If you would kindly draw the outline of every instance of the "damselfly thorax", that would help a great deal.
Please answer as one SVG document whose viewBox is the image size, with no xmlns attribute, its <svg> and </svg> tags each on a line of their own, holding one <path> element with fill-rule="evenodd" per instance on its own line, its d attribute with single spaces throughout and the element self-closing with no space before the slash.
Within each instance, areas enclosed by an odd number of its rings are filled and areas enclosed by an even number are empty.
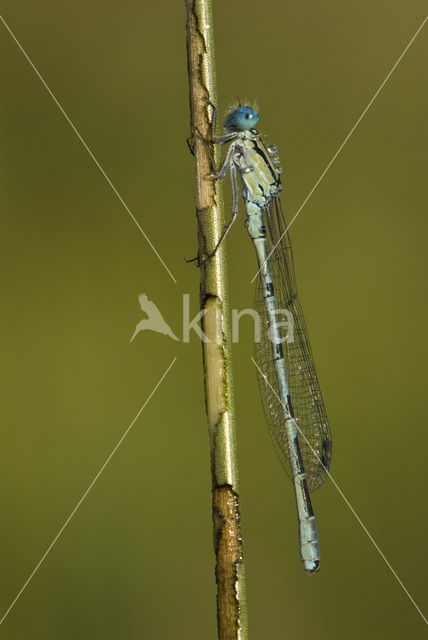
<svg viewBox="0 0 428 640">
<path fill-rule="evenodd" d="M 236 151 L 233 160 L 241 175 L 243 190 L 243 197 L 246 202 L 251 202 L 262 208 L 266 208 L 271 202 L 273 197 L 278 196 L 281 190 L 281 182 L 279 172 L 271 156 L 256 130 L 240 132 L 234 142 Z"/>
</svg>

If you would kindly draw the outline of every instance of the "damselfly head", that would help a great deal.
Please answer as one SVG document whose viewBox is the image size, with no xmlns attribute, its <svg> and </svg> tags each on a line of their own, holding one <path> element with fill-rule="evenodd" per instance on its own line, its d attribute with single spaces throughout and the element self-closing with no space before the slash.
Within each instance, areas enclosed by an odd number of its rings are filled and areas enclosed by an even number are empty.
<svg viewBox="0 0 428 640">
<path fill-rule="evenodd" d="M 240 106 L 228 114 L 224 123 L 225 128 L 230 131 L 239 131 L 250 130 L 255 126 L 259 118 L 258 112 L 250 106 Z"/>
</svg>

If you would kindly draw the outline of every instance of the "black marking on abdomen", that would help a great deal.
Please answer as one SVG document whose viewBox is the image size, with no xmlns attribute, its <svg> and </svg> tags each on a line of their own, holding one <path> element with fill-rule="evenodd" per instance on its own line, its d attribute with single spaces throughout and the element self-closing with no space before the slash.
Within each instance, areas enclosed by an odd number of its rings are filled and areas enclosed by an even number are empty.
<svg viewBox="0 0 428 640">
<path fill-rule="evenodd" d="M 282 344 L 278 343 L 280 344 L 275 344 L 275 360 L 285 359 L 284 358 L 282 347 Z"/>
<path fill-rule="evenodd" d="M 289 409 L 291 417 L 294 418 L 294 412 L 292 404 L 290 395 L 288 393 L 287 398 L 287 405 Z"/>
<path fill-rule="evenodd" d="M 303 477 L 300 481 L 307 511 L 310 517 L 314 515 L 307 484 L 306 477 Z M 301 454 L 298 436 L 296 435 L 293 440 L 293 444 L 295 449 L 297 453 L 298 473 L 303 475 L 305 472 Z"/>
<path fill-rule="evenodd" d="M 301 483 L 303 493 L 306 506 L 307 512 L 309 515 L 311 518 L 314 514 L 311 502 L 308 488 L 306 480 L 306 478 L 305 477 Z"/>
</svg>

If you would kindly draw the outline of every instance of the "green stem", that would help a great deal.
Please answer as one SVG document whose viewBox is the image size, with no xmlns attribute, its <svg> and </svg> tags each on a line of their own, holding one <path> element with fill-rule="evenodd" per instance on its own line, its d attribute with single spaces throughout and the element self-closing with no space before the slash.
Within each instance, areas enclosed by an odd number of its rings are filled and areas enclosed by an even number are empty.
<svg viewBox="0 0 428 640">
<path fill-rule="evenodd" d="M 236 445 L 236 433 L 232 381 L 230 316 L 228 300 L 224 242 L 213 258 L 201 267 L 201 295 L 202 327 L 207 340 L 202 342 L 207 416 L 209 428 L 212 478 L 214 541 L 216 560 L 218 636 L 220 640 L 247 640 L 247 628 L 245 580 L 240 523 Z M 217 104 L 211 0 L 186 0 L 187 16 L 187 42 L 192 141 L 196 165 L 196 212 L 198 223 L 199 257 L 203 258 L 215 247 L 224 225 L 223 205 L 220 182 L 211 178 L 212 168 L 208 148 L 200 136 L 212 140 L 212 104 Z M 197 130 L 202 135 L 194 135 Z"/>
</svg>

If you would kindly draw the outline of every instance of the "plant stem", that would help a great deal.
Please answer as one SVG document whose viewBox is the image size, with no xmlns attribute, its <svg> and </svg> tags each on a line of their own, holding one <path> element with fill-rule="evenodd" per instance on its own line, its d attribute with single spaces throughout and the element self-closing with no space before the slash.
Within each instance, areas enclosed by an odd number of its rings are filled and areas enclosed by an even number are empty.
<svg viewBox="0 0 428 640">
<path fill-rule="evenodd" d="M 224 242 L 213 257 L 200 268 L 201 278 L 200 298 L 202 317 L 202 328 L 207 340 L 202 342 L 206 405 L 209 429 L 212 479 L 212 499 L 216 569 L 218 636 L 220 640 L 247 640 L 247 628 L 245 578 L 240 521 L 236 448 L 236 433 L 232 381 L 230 316 L 227 293 L 227 279 Z M 201 137 L 212 139 L 212 105 L 217 104 L 211 0 L 186 0 L 187 18 L 187 46 L 190 95 L 191 127 L 196 168 L 196 214 L 198 222 L 199 257 L 203 258 L 215 247 L 224 225 L 223 205 L 220 181 L 211 178 L 212 165 L 208 149 Z M 217 162 L 217 150 L 211 149 Z M 194 135 L 197 130 L 202 135 Z"/>
</svg>

